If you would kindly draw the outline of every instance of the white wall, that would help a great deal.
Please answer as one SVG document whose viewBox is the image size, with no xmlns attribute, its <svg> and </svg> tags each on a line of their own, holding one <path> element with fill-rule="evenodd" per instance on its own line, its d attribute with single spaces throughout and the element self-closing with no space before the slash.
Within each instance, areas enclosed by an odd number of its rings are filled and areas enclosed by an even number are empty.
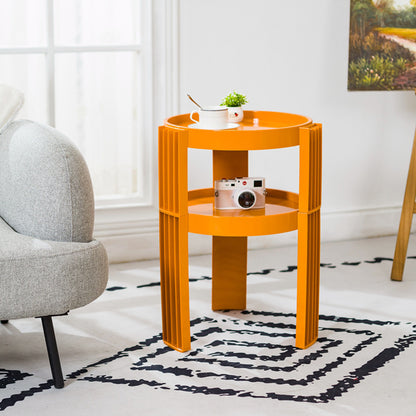
<svg viewBox="0 0 416 416">
<path fill-rule="evenodd" d="M 205 104 L 218 104 L 221 98 L 233 89 L 246 94 L 249 100 L 246 109 L 260 109 L 303 114 L 323 124 L 323 167 L 322 240 L 331 240 L 395 234 L 397 230 L 415 124 L 416 98 L 413 91 L 393 92 L 347 92 L 349 11 L 349 0 L 180 0 L 179 71 L 180 114 L 192 111 L 195 107 L 187 100 L 186 91 Z M 268 186 L 297 191 L 298 149 L 255 152 L 250 153 L 250 175 L 265 175 Z M 209 151 L 189 150 L 189 188 L 207 187 L 211 182 L 211 155 Z M 283 244 L 296 241 L 295 232 L 288 235 L 254 239 L 252 247 Z M 194 242 L 189 249 L 196 251 L 209 248 L 209 240 L 193 237 Z"/>
</svg>

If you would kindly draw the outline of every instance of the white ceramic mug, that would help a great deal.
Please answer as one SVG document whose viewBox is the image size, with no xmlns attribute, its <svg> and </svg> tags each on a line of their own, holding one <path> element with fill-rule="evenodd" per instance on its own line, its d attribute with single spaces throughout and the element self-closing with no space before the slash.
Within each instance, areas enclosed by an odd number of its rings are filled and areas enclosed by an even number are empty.
<svg viewBox="0 0 416 416">
<path fill-rule="evenodd" d="M 227 128 L 228 124 L 228 111 L 227 107 L 221 106 L 209 106 L 197 111 L 192 112 L 190 116 L 191 120 L 197 124 L 198 128 L 205 129 L 209 129 L 218 130 Z M 193 116 L 195 113 L 199 113 L 199 121 L 194 119 Z"/>
</svg>

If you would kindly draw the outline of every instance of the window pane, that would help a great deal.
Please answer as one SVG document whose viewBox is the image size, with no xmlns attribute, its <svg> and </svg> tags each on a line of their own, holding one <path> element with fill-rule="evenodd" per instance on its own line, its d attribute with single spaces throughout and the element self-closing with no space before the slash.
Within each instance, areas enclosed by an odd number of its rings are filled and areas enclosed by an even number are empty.
<svg viewBox="0 0 416 416">
<path fill-rule="evenodd" d="M 134 52 L 105 52 L 103 53 L 76 53 L 56 55 L 56 126 L 77 143 L 89 166 L 96 196 L 122 195 L 129 196 L 135 194 L 141 196 L 143 188 L 142 177 L 141 131 L 139 126 L 143 125 L 141 118 L 142 108 L 140 88 L 140 55 Z"/>
<path fill-rule="evenodd" d="M 94 45 L 101 44 L 105 45 L 118 44 L 132 44 L 140 42 L 140 32 L 139 28 L 140 16 L 140 6 L 143 1 L 137 0 L 55 0 L 54 4 L 55 22 L 55 40 L 57 45 Z"/>
<path fill-rule="evenodd" d="M 24 93 L 25 99 L 25 104 L 18 114 L 16 118 L 26 118 L 43 123 L 47 123 L 47 105 L 46 96 L 47 92 L 46 79 L 46 59 L 44 55 L 40 54 L 30 54 L 26 55 L 0 55 L 0 77 L 1 83 L 14 87 Z"/>
<path fill-rule="evenodd" d="M 0 47 L 33 46 L 45 46 L 46 42 L 46 10 L 45 6 L 46 0 L 1 0 L 1 4 L 0 8 L 2 19 L 0 26 Z"/>
</svg>

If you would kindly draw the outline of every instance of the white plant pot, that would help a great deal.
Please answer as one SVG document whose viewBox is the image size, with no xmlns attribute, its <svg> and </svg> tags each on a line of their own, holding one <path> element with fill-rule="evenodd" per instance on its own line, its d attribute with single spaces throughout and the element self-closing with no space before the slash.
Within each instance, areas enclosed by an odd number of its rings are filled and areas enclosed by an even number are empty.
<svg viewBox="0 0 416 416">
<path fill-rule="evenodd" d="M 229 122 L 239 122 L 243 120 L 244 114 L 242 107 L 241 106 L 239 107 L 228 107 L 228 118 Z"/>
</svg>

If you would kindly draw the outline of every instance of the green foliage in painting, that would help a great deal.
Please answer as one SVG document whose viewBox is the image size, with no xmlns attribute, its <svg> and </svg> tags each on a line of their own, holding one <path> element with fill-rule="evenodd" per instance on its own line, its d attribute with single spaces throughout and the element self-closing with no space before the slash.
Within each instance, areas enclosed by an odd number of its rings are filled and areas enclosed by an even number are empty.
<svg viewBox="0 0 416 416">
<path fill-rule="evenodd" d="M 391 27 L 404 28 L 416 28 L 416 7 L 408 7 L 403 9 L 395 10 L 390 10 L 385 13 L 384 20 L 384 25 L 376 25 L 379 26 Z"/>
<path fill-rule="evenodd" d="M 363 37 L 371 30 L 376 21 L 376 8 L 371 0 L 351 0 L 350 18 L 351 20 L 351 29 L 353 33 L 356 33 Z"/>
<path fill-rule="evenodd" d="M 394 60 L 376 55 L 369 59 L 362 58 L 354 62 L 351 62 L 349 66 L 349 89 L 362 90 L 389 90 L 393 89 L 393 84 L 396 77 L 406 70 L 407 65 L 407 61 L 401 58 Z"/>
</svg>

